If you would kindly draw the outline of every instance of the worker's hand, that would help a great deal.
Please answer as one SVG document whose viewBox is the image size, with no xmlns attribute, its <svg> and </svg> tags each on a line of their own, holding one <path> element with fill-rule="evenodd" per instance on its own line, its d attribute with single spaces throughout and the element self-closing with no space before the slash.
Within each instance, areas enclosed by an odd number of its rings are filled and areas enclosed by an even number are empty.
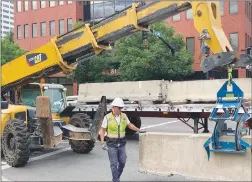
<svg viewBox="0 0 252 182">
<path fill-rule="evenodd" d="M 102 145 L 102 149 L 104 150 L 108 150 L 107 146 L 104 142 Z"/>
<path fill-rule="evenodd" d="M 139 133 L 145 133 L 147 131 L 142 129 L 141 129 L 140 128 Z"/>
</svg>

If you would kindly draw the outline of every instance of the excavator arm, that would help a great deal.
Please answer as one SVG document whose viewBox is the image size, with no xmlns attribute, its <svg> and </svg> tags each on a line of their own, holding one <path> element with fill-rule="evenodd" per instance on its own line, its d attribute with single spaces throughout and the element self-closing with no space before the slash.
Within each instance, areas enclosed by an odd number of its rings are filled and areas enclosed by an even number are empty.
<svg viewBox="0 0 252 182">
<path fill-rule="evenodd" d="M 195 28 L 199 32 L 201 40 L 209 47 L 213 54 L 213 56 L 209 56 L 204 59 L 208 66 L 203 65 L 203 71 L 213 67 L 213 65 L 209 66 L 212 60 L 217 60 L 222 64 L 223 59 L 222 55 L 226 53 L 230 56 L 225 57 L 234 59 L 235 55 L 229 42 L 222 29 L 219 6 L 218 1 L 156 1 L 154 2 L 150 2 L 144 5 L 140 3 L 133 3 L 132 6 L 99 22 L 93 26 L 86 24 L 62 35 L 54 38 L 48 43 L 2 66 L 2 80 L 1 85 L 2 89 L 2 93 L 4 93 L 11 89 L 29 82 L 44 75 L 50 75 L 62 71 L 66 74 L 71 73 L 76 66 L 78 62 L 99 54 L 104 51 L 111 49 L 110 44 L 121 38 L 129 35 L 137 31 L 148 31 L 150 30 L 149 26 L 153 23 L 167 18 L 192 8 Z"/>
</svg>

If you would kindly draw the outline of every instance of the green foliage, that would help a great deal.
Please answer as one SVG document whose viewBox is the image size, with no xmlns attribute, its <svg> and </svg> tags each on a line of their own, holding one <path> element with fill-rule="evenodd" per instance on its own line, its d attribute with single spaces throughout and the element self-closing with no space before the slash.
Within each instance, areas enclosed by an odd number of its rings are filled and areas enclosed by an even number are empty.
<svg viewBox="0 0 252 182">
<path fill-rule="evenodd" d="M 80 83 L 89 82 L 120 81 L 129 81 L 152 80 L 160 79 L 171 80 L 180 80 L 193 73 L 192 66 L 193 60 L 193 56 L 185 50 L 185 43 L 181 35 L 174 35 L 174 31 L 172 27 L 166 27 L 163 22 L 152 24 L 152 29 L 161 32 L 164 39 L 170 43 L 175 49 L 175 56 L 172 56 L 170 49 L 160 40 L 152 35 L 149 31 L 148 36 L 148 49 L 145 49 L 142 38 L 142 33 L 138 32 L 130 36 L 122 38 L 116 42 L 113 53 L 107 52 L 90 59 L 86 62 L 78 66 L 74 74 L 74 78 Z M 100 73 L 105 70 L 109 70 L 114 62 L 119 64 L 120 77 L 116 77 L 112 75 L 105 76 Z"/>
<path fill-rule="evenodd" d="M 13 32 L 8 33 L 2 40 L 1 38 L 1 65 L 3 65 L 8 62 L 21 56 L 27 52 L 19 47 L 18 45 L 14 43 L 13 38 Z"/>
<path fill-rule="evenodd" d="M 82 26 L 80 25 L 84 25 L 84 22 L 82 21 L 76 21 L 78 22 L 74 23 L 73 28 L 76 28 Z"/>
</svg>

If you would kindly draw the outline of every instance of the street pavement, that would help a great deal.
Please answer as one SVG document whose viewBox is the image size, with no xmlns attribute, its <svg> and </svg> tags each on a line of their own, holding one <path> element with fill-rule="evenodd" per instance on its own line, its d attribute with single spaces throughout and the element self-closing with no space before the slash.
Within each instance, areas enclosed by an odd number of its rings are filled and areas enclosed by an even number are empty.
<svg viewBox="0 0 252 182">
<path fill-rule="evenodd" d="M 21 168 L 13 168 L 7 165 L 3 159 L 2 162 L 2 180 L 5 181 L 111 181 L 111 174 L 107 152 L 102 150 L 99 142 L 97 142 L 93 150 L 88 154 L 77 154 L 73 152 L 69 146 L 67 141 L 56 148 L 46 151 L 37 151 L 33 153 L 27 165 Z M 128 141 L 126 149 L 128 158 L 127 163 L 120 181 L 181 181 L 190 180 L 182 176 L 176 175 L 168 177 L 169 176 L 161 176 L 141 173 L 138 171 L 139 143 L 139 135 L 135 135 L 128 138 Z M 142 127 L 148 131 L 161 132 L 174 132 L 193 133 L 193 130 L 180 121 L 175 119 L 153 118 L 142 118 Z M 209 128 L 211 132 L 214 127 L 214 123 L 209 123 Z M 188 123 L 193 124 L 193 120 Z"/>
</svg>

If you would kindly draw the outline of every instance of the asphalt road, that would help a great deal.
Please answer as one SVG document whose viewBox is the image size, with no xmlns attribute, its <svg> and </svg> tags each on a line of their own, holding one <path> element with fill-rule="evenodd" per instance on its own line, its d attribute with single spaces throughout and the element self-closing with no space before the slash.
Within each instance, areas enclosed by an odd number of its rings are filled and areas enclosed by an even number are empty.
<svg viewBox="0 0 252 182">
<path fill-rule="evenodd" d="M 91 152 L 91 153 L 82 155 L 74 153 L 69 146 L 68 143 L 64 143 L 57 147 L 56 149 L 47 151 L 41 151 L 33 153 L 27 165 L 21 168 L 13 168 L 7 165 L 3 159 L 2 162 L 2 180 L 5 181 L 111 181 L 111 174 L 107 152 L 102 150 L 99 141 Z M 138 153 L 139 149 L 138 140 L 138 135 L 128 138 L 128 143 L 126 148 L 128 157 L 126 166 L 121 179 L 123 181 L 182 181 L 189 180 L 184 177 L 176 175 L 169 177 L 155 175 L 145 174 L 138 172 Z M 163 132 L 174 132 L 193 133 L 193 130 L 180 121 L 175 119 L 151 118 L 142 118 L 142 128 L 144 128 L 148 131 Z M 211 132 L 214 127 L 214 123 L 209 123 L 209 128 Z M 190 124 L 193 124 L 193 121 L 189 121 Z"/>
</svg>

